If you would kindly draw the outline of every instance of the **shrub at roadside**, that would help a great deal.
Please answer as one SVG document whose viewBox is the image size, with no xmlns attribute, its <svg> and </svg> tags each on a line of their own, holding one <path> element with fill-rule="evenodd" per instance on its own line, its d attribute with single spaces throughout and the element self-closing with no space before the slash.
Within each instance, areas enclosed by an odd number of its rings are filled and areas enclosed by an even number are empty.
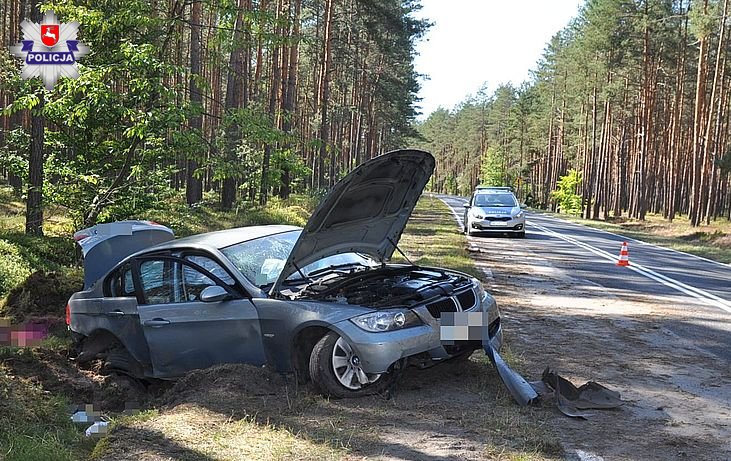
<svg viewBox="0 0 731 461">
<path fill-rule="evenodd" d="M 582 197 L 576 193 L 582 180 L 581 173 L 574 169 L 571 169 L 566 176 L 561 176 L 557 184 L 557 189 L 550 193 L 551 199 L 555 201 L 560 208 L 560 212 L 575 215 L 580 214 L 582 209 Z"/>
<path fill-rule="evenodd" d="M 39 271 L 35 272 L 15 286 L 8 294 L 7 298 L 0 304 L 0 313 L 10 317 L 14 323 L 19 323 L 34 317 L 48 317 L 62 319 L 65 313 L 64 308 L 71 295 L 83 288 L 83 271 L 79 268 L 65 268 L 55 272 Z"/>
<path fill-rule="evenodd" d="M 0 298 L 20 284 L 35 271 L 58 271 L 73 265 L 76 258 L 73 239 L 65 237 L 36 237 L 13 232 L 0 234 Z"/>
<path fill-rule="evenodd" d="M 18 247 L 4 239 L 0 239 L 0 296 L 5 294 L 25 280 L 31 273 L 30 265 L 24 260 Z"/>
</svg>

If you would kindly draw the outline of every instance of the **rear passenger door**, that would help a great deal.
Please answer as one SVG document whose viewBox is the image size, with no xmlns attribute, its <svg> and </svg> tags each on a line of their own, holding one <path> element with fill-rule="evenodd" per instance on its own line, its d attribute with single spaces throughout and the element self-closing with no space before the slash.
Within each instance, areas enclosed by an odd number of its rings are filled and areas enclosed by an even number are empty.
<svg viewBox="0 0 731 461">
<path fill-rule="evenodd" d="M 170 256 L 157 256 L 137 259 L 137 271 L 140 299 L 139 312 L 140 320 L 149 348 L 155 377 L 171 377 L 181 375 L 192 369 L 205 368 L 218 363 L 249 363 L 262 366 L 265 362 L 258 314 L 251 300 L 241 296 L 234 287 L 235 281 L 213 258 L 200 256 L 182 258 Z M 207 302 L 200 301 L 201 292 L 207 287 L 216 285 L 224 288 L 232 295 L 230 300 Z"/>
</svg>

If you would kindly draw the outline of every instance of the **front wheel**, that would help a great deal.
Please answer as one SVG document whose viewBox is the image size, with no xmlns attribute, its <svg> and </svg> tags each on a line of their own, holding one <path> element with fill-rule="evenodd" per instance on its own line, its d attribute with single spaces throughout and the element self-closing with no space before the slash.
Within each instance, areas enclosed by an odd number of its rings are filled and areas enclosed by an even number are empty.
<svg viewBox="0 0 731 461">
<path fill-rule="evenodd" d="M 525 231 L 522 231 L 515 234 L 517 237 L 518 238 L 525 238 Z"/>
<path fill-rule="evenodd" d="M 310 358 L 309 368 L 310 376 L 313 382 L 325 396 L 340 398 L 347 398 L 358 397 L 383 392 L 392 384 L 395 378 L 395 373 L 372 374 L 366 373 L 360 365 L 360 359 L 346 340 L 334 332 L 329 332 L 314 346 Z"/>
</svg>

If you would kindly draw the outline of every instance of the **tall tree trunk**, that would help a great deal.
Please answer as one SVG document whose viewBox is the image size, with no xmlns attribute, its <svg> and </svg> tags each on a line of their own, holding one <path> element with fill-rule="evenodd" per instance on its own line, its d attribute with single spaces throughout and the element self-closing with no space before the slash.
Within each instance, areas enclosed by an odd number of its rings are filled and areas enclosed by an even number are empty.
<svg viewBox="0 0 731 461">
<path fill-rule="evenodd" d="M 690 195 L 690 218 L 692 226 L 697 226 L 701 218 L 701 197 L 702 193 L 701 186 L 701 178 L 703 167 L 703 159 L 704 143 L 703 136 L 704 130 L 707 69 L 708 50 L 708 37 L 704 36 L 700 38 L 696 83 L 696 91 L 694 108 L 693 139 L 692 184 L 692 189 Z M 703 10 L 703 14 L 708 14 L 708 0 L 704 0 Z"/>
<path fill-rule="evenodd" d="M 43 219 L 44 149 L 45 119 L 43 115 L 45 91 L 39 84 L 36 94 L 40 101 L 37 107 L 31 111 L 31 139 L 29 165 L 29 180 L 27 196 L 25 233 L 32 235 L 43 235 Z M 41 23 L 42 17 L 38 3 L 33 3 L 31 18 L 37 23 Z"/>
<path fill-rule="evenodd" d="M 225 108 L 227 112 L 241 108 L 243 104 L 243 95 L 246 76 L 243 75 L 243 62 L 244 54 L 243 37 L 245 0 L 238 0 L 238 11 L 233 35 L 234 47 L 230 54 L 228 76 L 227 76 Z M 221 194 L 221 207 L 225 210 L 232 209 L 236 196 L 237 182 L 235 177 L 229 176 L 224 179 Z M 227 131 L 227 154 L 231 160 L 232 154 L 240 140 L 240 130 L 237 124 L 232 122 Z"/>
<path fill-rule="evenodd" d="M 723 88 L 719 88 L 719 84 L 723 79 L 723 74 L 721 68 L 725 63 L 722 59 L 725 41 L 726 23 L 726 16 L 728 12 L 728 0 L 724 0 L 723 5 L 722 16 L 719 27 L 719 37 L 712 85 L 711 96 L 708 106 L 708 114 L 706 118 L 702 159 L 701 161 L 703 165 L 702 170 L 700 186 L 701 192 L 701 202 L 698 211 L 698 224 L 705 217 L 704 213 L 710 222 L 710 210 L 712 190 L 714 186 L 714 180 L 715 173 L 714 160 L 710 154 L 710 147 L 712 143 L 718 152 L 718 147 L 715 143 L 716 138 L 711 132 L 714 118 L 713 109 L 718 104 L 720 108 L 720 101 L 716 101 L 723 98 Z M 720 117 L 720 109 L 718 116 Z"/>
<path fill-rule="evenodd" d="M 321 189 L 324 185 L 324 162 L 329 150 L 330 130 L 329 110 L 330 88 L 330 78 L 332 63 L 332 53 L 334 6 L 334 0 L 325 0 L 325 19 L 323 37 L 323 56 L 320 77 L 320 129 L 319 138 L 321 142 L 318 155 L 318 170 L 317 187 Z M 332 186 L 334 178 L 328 178 Z"/>
<path fill-rule="evenodd" d="M 585 199 L 584 219 L 589 219 L 593 218 L 592 213 L 594 196 L 593 185 L 596 180 L 596 149 L 597 127 L 598 123 L 597 116 L 597 83 L 598 77 L 595 73 L 594 82 L 592 89 L 592 127 L 591 142 L 588 154 L 587 167 L 587 171 L 585 179 L 585 192 L 583 195 Z"/>
<path fill-rule="evenodd" d="M 289 136 L 292 130 L 292 120 L 295 115 L 295 106 L 297 86 L 297 72 L 299 60 L 300 22 L 302 4 L 302 0 L 292 0 L 294 4 L 294 9 L 292 17 L 292 41 L 289 50 L 288 66 L 286 70 L 287 74 L 287 84 L 285 90 L 285 95 L 282 99 L 282 110 L 284 114 L 282 129 Z M 291 179 L 289 166 L 286 162 L 283 168 L 282 185 L 280 189 L 280 197 L 284 199 L 288 199 L 291 192 Z"/>
<path fill-rule="evenodd" d="M 275 44 L 272 55 L 271 66 L 271 82 L 269 92 L 269 98 L 268 111 L 274 126 L 278 127 L 278 121 L 280 117 L 278 104 L 282 89 L 282 75 L 283 69 L 281 58 L 284 55 L 283 44 Z M 267 143 L 264 150 L 264 155 L 262 163 L 261 178 L 259 201 L 259 205 L 266 205 L 268 200 L 269 186 L 269 173 L 271 154 L 274 147 L 271 143 Z M 281 25 L 282 17 L 284 13 L 284 0 L 278 0 L 275 7 L 275 28 L 274 32 L 275 36 L 283 36 L 283 29 Z"/>
<path fill-rule="evenodd" d="M 189 83 L 190 101 L 193 104 L 200 105 L 202 101 L 201 90 L 196 80 L 202 78 L 201 65 L 201 0 L 194 0 L 191 6 L 191 10 L 190 25 L 191 29 L 190 46 L 190 79 Z M 186 172 L 186 200 L 189 205 L 202 201 L 202 184 L 200 179 L 194 174 L 198 168 L 198 152 L 195 152 L 194 157 L 187 159 Z M 191 117 L 189 122 L 191 129 L 196 130 L 202 137 L 203 120 L 201 114 Z"/>
</svg>

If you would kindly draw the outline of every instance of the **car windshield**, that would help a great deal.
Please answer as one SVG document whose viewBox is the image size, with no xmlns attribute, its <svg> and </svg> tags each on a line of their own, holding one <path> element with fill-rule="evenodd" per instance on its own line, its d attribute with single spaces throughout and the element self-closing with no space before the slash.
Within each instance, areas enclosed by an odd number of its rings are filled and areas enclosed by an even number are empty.
<svg viewBox="0 0 731 461">
<path fill-rule="evenodd" d="M 515 198 L 512 193 L 507 193 L 497 194 L 492 193 L 488 194 L 479 194 L 475 195 L 473 206 L 481 207 L 514 207 L 518 206 Z"/>
<path fill-rule="evenodd" d="M 299 236 L 301 231 L 297 230 L 263 237 L 239 243 L 220 250 L 248 280 L 258 287 L 263 288 L 275 282 L 279 276 L 290 253 Z M 300 269 L 305 276 L 315 273 L 321 273 L 324 269 L 336 267 L 345 268 L 351 266 L 370 267 L 378 264 L 372 258 L 356 253 L 344 253 L 323 258 Z M 294 279 L 302 277 L 298 271 L 288 279 Z"/>
</svg>

